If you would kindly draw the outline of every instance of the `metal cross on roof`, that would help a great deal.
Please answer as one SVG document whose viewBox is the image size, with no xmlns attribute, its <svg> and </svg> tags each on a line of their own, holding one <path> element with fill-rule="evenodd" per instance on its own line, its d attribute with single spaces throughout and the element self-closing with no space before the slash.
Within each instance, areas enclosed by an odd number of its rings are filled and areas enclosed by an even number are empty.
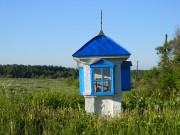
<svg viewBox="0 0 180 135">
<path fill-rule="evenodd" d="M 104 35 L 104 33 L 102 29 L 102 9 L 101 11 L 101 29 L 99 33 L 99 35 Z"/>
</svg>

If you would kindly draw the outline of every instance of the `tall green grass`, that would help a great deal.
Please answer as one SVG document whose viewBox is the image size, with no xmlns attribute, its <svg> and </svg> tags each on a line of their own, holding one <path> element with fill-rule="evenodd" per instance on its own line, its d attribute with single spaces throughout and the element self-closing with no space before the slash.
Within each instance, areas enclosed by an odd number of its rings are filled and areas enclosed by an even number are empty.
<svg viewBox="0 0 180 135">
<path fill-rule="evenodd" d="M 17 135 L 21 134 L 30 135 L 40 134 L 47 135 L 51 134 L 80 135 L 78 134 L 92 135 L 96 134 L 103 135 L 117 134 L 118 135 L 135 135 L 154 134 L 161 135 L 167 134 L 176 135 L 180 134 L 180 96 L 178 92 L 174 92 L 168 99 L 163 99 L 158 91 L 137 89 L 127 93 L 123 93 L 123 110 L 119 117 L 111 118 L 104 118 L 98 115 L 93 115 L 87 114 L 84 110 L 84 98 L 80 96 L 77 88 L 72 86 L 72 87 L 66 85 L 66 80 L 44 80 L 22 79 L 1 79 L 0 84 L 0 135 L 8 134 Z"/>
</svg>

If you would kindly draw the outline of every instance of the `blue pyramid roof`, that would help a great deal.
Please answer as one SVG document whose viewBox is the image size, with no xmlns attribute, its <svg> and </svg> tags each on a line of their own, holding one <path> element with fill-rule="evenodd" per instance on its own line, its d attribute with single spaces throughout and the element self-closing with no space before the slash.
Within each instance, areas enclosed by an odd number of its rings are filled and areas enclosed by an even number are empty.
<svg viewBox="0 0 180 135">
<path fill-rule="evenodd" d="M 131 55 L 128 51 L 121 46 L 110 38 L 104 35 L 99 35 L 95 37 L 89 41 L 77 51 L 71 56 L 76 57 L 85 57 L 102 56 L 127 56 Z"/>
</svg>

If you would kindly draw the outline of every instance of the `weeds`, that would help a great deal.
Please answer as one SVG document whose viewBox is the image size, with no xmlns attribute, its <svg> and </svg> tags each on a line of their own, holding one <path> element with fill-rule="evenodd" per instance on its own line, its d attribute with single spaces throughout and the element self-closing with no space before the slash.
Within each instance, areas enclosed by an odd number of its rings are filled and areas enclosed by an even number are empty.
<svg viewBox="0 0 180 135">
<path fill-rule="evenodd" d="M 77 135 L 81 134 L 88 135 L 97 134 L 101 135 L 102 134 L 106 135 L 113 134 L 121 135 L 125 134 L 129 135 L 160 134 L 169 134 L 176 135 L 180 134 L 180 94 L 176 92 L 172 93 L 168 99 L 162 99 L 158 90 L 150 91 L 139 89 L 134 90 L 129 93 L 123 93 L 123 111 L 120 117 L 107 119 L 102 118 L 97 115 L 91 115 L 84 112 L 84 98 L 80 96 L 77 88 L 75 87 L 66 85 L 66 80 L 44 80 L 22 79 L 15 80 L 11 79 L 3 79 L 0 83 L 0 134 L 11 134 L 13 135 L 20 134 L 32 135 L 37 134 L 41 135 L 54 134 L 64 134 L 71 135 L 69 134 Z"/>
</svg>

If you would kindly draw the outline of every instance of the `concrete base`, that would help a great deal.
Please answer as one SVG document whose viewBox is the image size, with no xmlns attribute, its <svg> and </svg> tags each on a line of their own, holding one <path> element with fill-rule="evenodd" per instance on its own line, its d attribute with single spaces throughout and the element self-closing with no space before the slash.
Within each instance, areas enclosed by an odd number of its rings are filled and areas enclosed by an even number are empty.
<svg viewBox="0 0 180 135">
<path fill-rule="evenodd" d="M 121 94 L 117 94 L 113 96 L 85 96 L 85 109 L 87 113 L 92 113 L 99 114 L 103 116 L 118 116 L 116 115 L 120 114 L 121 110 Z"/>
</svg>

